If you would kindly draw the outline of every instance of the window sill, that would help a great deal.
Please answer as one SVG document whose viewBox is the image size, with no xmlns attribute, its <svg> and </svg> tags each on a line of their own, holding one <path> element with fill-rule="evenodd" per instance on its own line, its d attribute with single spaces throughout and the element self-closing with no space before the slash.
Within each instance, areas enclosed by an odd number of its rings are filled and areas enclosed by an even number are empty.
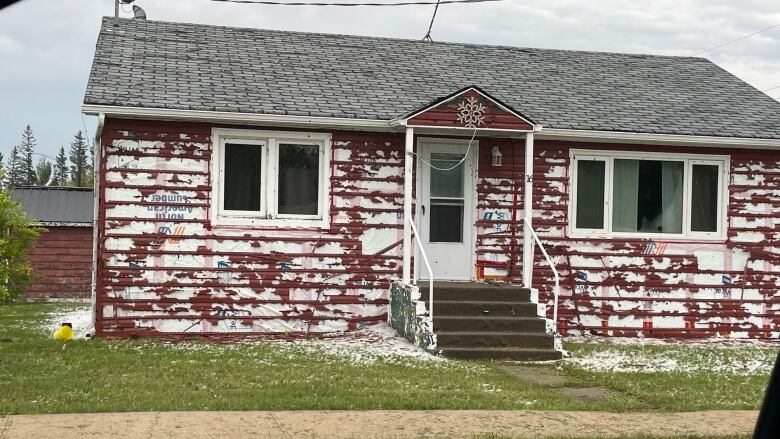
<svg viewBox="0 0 780 439">
<path fill-rule="evenodd" d="M 248 227 L 261 229 L 264 228 L 286 228 L 325 229 L 329 227 L 328 220 L 321 218 L 313 218 L 309 219 L 295 218 L 277 218 L 273 219 L 224 216 L 224 217 L 217 216 L 212 222 L 212 227 L 240 227 L 244 228 Z"/>
<path fill-rule="evenodd" d="M 618 241 L 643 240 L 678 242 L 726 242 L 726 235 L 686 235 L 674 234 L 652 233 L 617 233 L 591 232 L 580 230 L 576 231 L 572 231 L 567 234 L 568 238 L 585 240 L 589 239 L 612 240 Z"/>
</svg>

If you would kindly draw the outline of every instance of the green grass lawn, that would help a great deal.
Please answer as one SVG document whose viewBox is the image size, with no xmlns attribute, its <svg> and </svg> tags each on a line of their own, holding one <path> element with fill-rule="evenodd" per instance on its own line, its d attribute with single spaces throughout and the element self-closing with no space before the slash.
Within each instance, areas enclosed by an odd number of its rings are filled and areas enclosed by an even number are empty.
<svg viewBox="0 0 780 439">
<path fill-rule="evenodd" d="M 681 344 L 645 345 L 620 345 L 596 343 L 565 345 L 577 359 L 562 363 L 557 367 L 567 375 L 567 384 L 575 386 L 602 386 L 618 392 L 626 398 L 633 398 L 638 405 L 666 411 L 711 410 L 720 409 L 759 409 L 777 353 L 777 347 L 745 344 L 701 345 L 686 346 Z M 600 370 L 599 360 L 604 362 L 616 361 L 618 370 Z M 595 367 L 584 367 L 576 361 L 586 357 L 586 363 L 595 364 Z"/>
<path fill-rule="evenodd" d="M 232 344 L 217 344 L 200 341 L 172 344 L 154 340 L 107 341 L 103 340 L 60 342 L 51 340 L 43 327 L 50 314 L 73 305 L 22 304 L 0 307 L 0 338 L 12 338 L 0 345 L 0 414 L 169 410 L 285 410 L 308 409 L 523 409 L 546 410 L 645 410 L 758 409 L 768 376 L 765 368 L 751 375 L 739 370 L 730 375 L 697 368 L 687 372 L 659 372 L 653 373 L 594 371 L 572 362 L 539 366 L 565 373 L 568 386 L 603 386 L 613 391 L 608 400 L 588 404 L 563 395 L 555 389 L 514 378 L 485 361 L 431 361 L 405 357 L 369 358 L 359 352 L 349 355 L 277 342 Z M 668 346 L 619 346 L 589 343 L 565 346 L 578 356 L 585 357 L 613 349 L 633 356 L 631 349 L 643 349 L 641 357 L 672 355 L 680 361 L 729 361 L 743 355 L 760 355 L 760 363 L 773 360 L 774 348 L 758 347 L 746 354 L 743 348 Z"/>
</svg>

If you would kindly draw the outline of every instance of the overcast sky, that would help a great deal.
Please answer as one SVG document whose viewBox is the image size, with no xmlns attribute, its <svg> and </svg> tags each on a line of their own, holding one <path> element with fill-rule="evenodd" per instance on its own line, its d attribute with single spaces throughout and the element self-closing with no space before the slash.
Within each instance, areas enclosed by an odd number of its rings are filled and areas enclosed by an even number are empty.
<svg viewBox="0 0 780 439">
<path fill-rule="evenodd" d="M 780 23 L 780 0 L 653 0 L 641 2 L 634 0 L 505 0 L 501 2 L 440 6 L 432 34 L 434 40 L 549 48 L 677 55 L 696 55 L 707 49 Z M 53 156 L 62 144 L 67 148 L 75 131 L 84 129 L 80 108 L 102 15 L 113 15 L 113 0 L 24 0 L 18 4 L 0 11 L 0 151 L 6 156 L 13 145 L 18 144 L 24 126 L 30 123 L 38 140 L 38 152 Z M 293 7 L 250 5 L 199 0 L 137 0 L 136 4 L 144 8 L 149 19 L 275 29 L 411 38 L 421 38 L 427 29 L 433 6 L 383 7 Z M 761 90 L 780 85 L 780 31 L 779 27 L 705 54 L 714 62 Z M 94 118 L 85 117 L 87 132 L 94 134 Z M 767 93 L 776 98 L 780 95 L 779 87 Z"/>
</svg>

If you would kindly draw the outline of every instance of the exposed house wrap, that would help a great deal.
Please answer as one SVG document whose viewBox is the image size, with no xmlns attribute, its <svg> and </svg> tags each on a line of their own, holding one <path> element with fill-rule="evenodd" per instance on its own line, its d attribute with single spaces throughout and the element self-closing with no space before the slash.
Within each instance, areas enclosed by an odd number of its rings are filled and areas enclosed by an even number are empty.
<svg viewBox="0 0 780 439">
<path fill-rule="evenodd" d="M 101 223 L 105 225 L 101 239 L 98 285 L 98 302 L 104 334 L 263 332 L 272 333 L 331 332 L 352 330 L 385 319 L 389 282 L 400 275 L 400 250 L 399 188 L 400 136 L 379 134 L 370 136 L 345 132 L 333 133 L 331 169 L 330 224 L 329 229 L 225 227 L 211 227 L 208 215 L 211 192 L 209 168 L 211 149 L 209 125 L 172 123 L 161 126 L 135 121 L 108 121 L 102 134 L 105 199 L 101 200 Z"/>
<path fill-rule="evenodd" d="M 765 142 L 780 139 L 780 105 L 703 59 L 541 50 L 295 33 L 105 18 L 85 99 L 85 112 L 107 114 L 101 137 L 98 223 L 97 306 L 99 336 L 268 333 L 291 334 L 349 331 L 387 318 L 390 283 L 401 278 L 403 213 L 404 132 L 391 122 L 474 84 L 539 124 L 533 164 L 533 224 L 563 277 L 558 329 L 565 333 L 660 336 L 777 337 L 777 206 L 780 200 L 775 174 L 780 172 L 780 152 Z M 728 157 L 724 239 L 577 237 L 571 231 L 572 181 L 571 149 L 724 156 Z M 330 135 L 326 226 L 227 226 L 214 223 L 214 128 L 315 132 Z M 475 229 L 472 278 L 522 282 L 524 138 L 516 134 L 478 131 L 473 210 L 466 213 L 466 223 Z M 537 251 L 533 282 L 551 317 L 551 276 Z M 609 136 L 616 133 L 659 134 L 658 141 L 620 142 Z M 545 140 L 545 131 L 563 136 L 561 129 L 591 133 L 587 143 L 580 138 Z M 252 122 L 248 115 L 302 116 L 297 122 Z M 734 138 L 739 148 L 706 147 L 706 139 Z M 468 138 L 471 132 L 431 131 L 415 135 Z M 491 152 L 496 145 L 503 154 L 501 166 L 493 166 Z M 240 126 L 226 122 L 232 113 L 248 118 Z M 697 137 L 698 147 L 686 146 L 685 136 Z M 455 120 L 445 110 L 440 120 Z"/>
</svg>

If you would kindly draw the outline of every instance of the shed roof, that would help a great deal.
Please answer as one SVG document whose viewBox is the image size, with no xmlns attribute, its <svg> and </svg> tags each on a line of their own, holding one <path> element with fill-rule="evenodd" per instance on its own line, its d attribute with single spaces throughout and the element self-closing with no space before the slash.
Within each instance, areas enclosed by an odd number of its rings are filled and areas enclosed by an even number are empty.
<svg viewBox="0 0 780 439">
<path fill-rule="evenodd" d="M 780 103 L 704 58 L 539 49 L 253 29 L 105 17 L 102 24 L 84 102 L 90 104 L 168 109 L 391 120 L 473 84 L 547 128 L 687 135 L 780 139 Z"/>
<path fill-rule="evenodd" d="M 13 188 L 11 195 L 12 199 L 20 202 L 28 216 L 42 225 L 91 226 L 93 219 L 93 189 L 76 187 L 45 187 L 30 186 Z"/>
</svg>

